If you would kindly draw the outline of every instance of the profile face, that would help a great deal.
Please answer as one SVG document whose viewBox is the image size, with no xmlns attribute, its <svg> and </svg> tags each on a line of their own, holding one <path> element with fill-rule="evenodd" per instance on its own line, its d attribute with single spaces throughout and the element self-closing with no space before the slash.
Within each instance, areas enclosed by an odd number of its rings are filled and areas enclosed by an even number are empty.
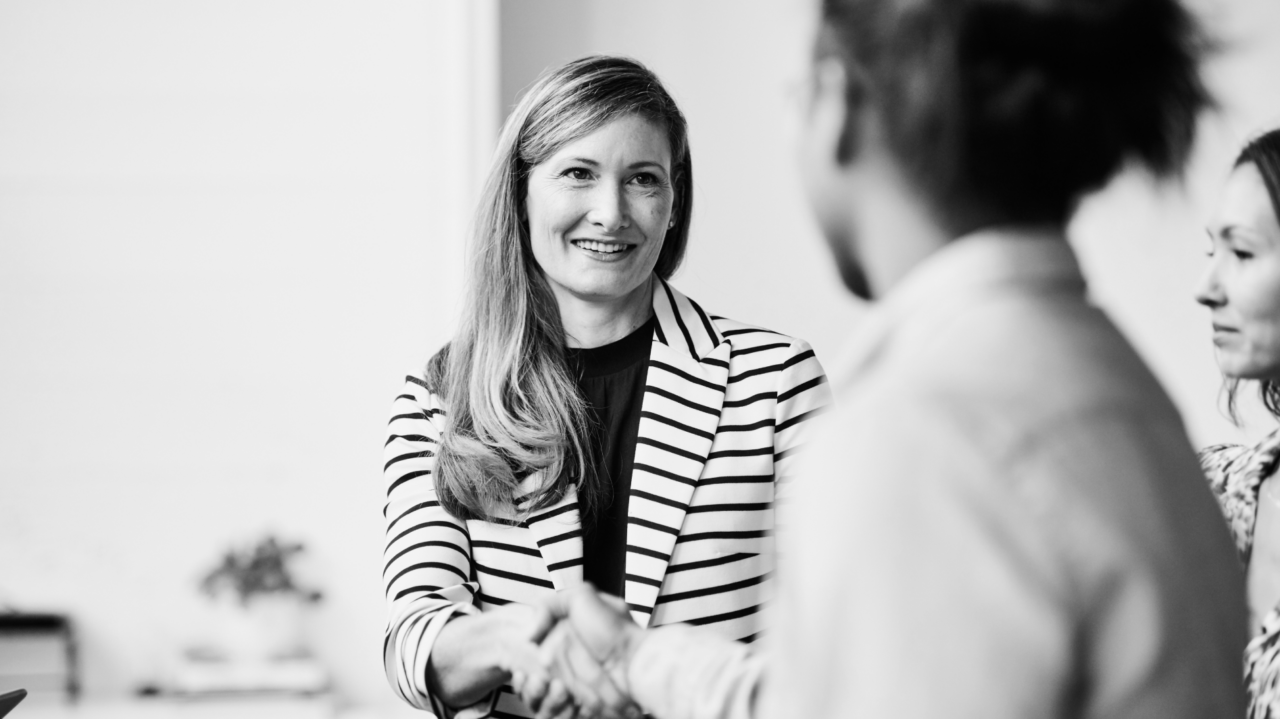
<svg viewBox="0 0 1280 719">
<path fill-rule="evenodd" d="M 1254 164 L 1247 163 L 1235 169 L 1227 181 L 1216 216 L 1208 229 L 1211 241 L 1210 262 L 1196 296 L 1196 300 L 1210 309 L 1217 362 L 1225 376 L 1241 379 L 1280 379 L 1280 225 L 1261 175 Z"/>
<path fill-rule="evenodd" d="M 671 152 L 665 130 L 639 116 L 627 116 L 610 122 L 592 133 L 564 145 L 548 159 L 532 168 L 527 182 L 526 213 L 533 255 L 561 304 L 568 300 L 609 303 L 646 290 L 671 221 L 675 199 Z"/>
</svg>

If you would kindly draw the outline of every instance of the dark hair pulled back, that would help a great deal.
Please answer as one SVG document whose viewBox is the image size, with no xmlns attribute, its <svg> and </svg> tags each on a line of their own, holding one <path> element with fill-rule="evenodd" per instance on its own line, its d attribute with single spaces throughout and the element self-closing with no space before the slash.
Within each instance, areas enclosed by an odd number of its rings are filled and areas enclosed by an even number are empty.
<svg viewBox="0 0 1280 719">
<path fill-rule="evenodd" d="M 1197 72 L 1206 44 L 1193 17 L 1175 0 L 822 0 L 824 29 L 818 52 L 840 57 L 850 72 L 851 92 L 870 91 L 882 112 L 891 149 L 944 212 L 966 211 L 1015 222 L 1062 222 L 1068 217 L 1080 196 L 1103 185 L 1129 159 L 1136 159 L 1160 176 L 1177 173 L 1191 148 L 1197 115 L 1212 101 Z"/>
</svg>

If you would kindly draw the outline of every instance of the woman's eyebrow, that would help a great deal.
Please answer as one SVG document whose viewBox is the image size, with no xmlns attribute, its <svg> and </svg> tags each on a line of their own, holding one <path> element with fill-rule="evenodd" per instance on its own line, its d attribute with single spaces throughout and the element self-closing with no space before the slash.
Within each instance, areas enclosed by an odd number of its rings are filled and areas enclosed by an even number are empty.
<svg viewBox="0 0 1280 719">
<path fill-rule="evenodd" d="M 627 169 L 636 169 L 648 167 L 658 168 L 666 172 L 666 166 L 659 162 L 648 160 L 642 160 L 631 164 Z"/>
</svg>

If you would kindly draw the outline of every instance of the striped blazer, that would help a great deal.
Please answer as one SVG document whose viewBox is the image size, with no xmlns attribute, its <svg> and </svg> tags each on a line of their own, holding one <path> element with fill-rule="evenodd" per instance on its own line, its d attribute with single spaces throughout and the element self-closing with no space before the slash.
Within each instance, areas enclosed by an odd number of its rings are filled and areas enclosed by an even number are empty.
<svg viewBox="0 0 1280 719">
<path fill-rule="evenodd" d="M 773 567 L 774 502 L 813 423 L 808 421 L 829 405 L 830 392 L 822 369 L 806 342 L 708 314 L 665 282 L 656 284 L 652 301 L 656 320 L 634 458 L 627 532 L 624 599 L 640 626 L 685 623 L 706 626 L 728 638 L 751 642 L 760 634 L 761 606 L 769 594 Z M 385 670 L 392 688 L 411 705 L 445 716 L 533 716 L 508 686 L 461 713 L 448 709 L 427 690 L 426 667 L 431 645 L 446 620 L 455 613 L 471 613 L 512 602 L 526 602 L 582 583 L 582 537 L 576 492 L 569 490 L 560 502 L 520 522 L 459 521 L 439 507 L 432 476 L 435 448 L 448 412 L 421 377 L 409 375 L 403 393 L 395 400 L 385 449 L 386 533 L 384 580 L 388 617 L 384 647 Z M 545 477 L 537 472 L 524 481 L 517 496 L 528 496 Z"/>
</svg>

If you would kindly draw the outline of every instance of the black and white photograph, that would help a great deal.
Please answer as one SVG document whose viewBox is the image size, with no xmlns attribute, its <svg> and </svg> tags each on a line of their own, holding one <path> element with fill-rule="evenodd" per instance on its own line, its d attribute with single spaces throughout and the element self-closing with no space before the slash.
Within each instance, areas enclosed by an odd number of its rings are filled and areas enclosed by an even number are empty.
<svg viewBox="0 0 1280 719">
<path fill-rule="evenodd" d="M 1252 0 L 0 0 L 0 718 L 57 719 L 1280 719 L 1280 1 Z"/>
</svg>

